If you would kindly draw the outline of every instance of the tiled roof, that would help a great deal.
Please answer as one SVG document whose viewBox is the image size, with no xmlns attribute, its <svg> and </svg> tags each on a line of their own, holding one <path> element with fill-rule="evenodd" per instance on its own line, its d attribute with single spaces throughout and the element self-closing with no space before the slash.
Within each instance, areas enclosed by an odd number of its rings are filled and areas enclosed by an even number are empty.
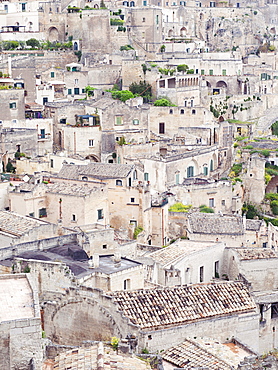
<svg viewBox="0 0 278 370">
<path fill-rule="evenodd" d="M 259 231 L 263 221 L 262 220 L 258 220 L 246 219 L 246 230 L 248 230 Z"/>
<path fill-rule="evenodd" d="M 187 286 L 160 288 L 162 289 L 146 289 L 134 291 L 122 291 L 113 293 L 115 303 L 125 316 L 129 318 L 131 322 L 138 325 L 143 329 L 165 327 L 184 324 L 191 321 L 223 315 L 230 315 L 237 312 L 245 312 L 257 308 L 245 285 L 240 282 L 223 282 L 221 283 L 199 284 Z"/>
<path fill-rule="evenodd" d="M 0 232 L 4 232 L 13 234 L 15 236 L 21 236 L 33 229 L 47 222 L 43 221 L 23 216 L 12 212 L 4 211 L 0 211 Z"/>
<path fill-rule="evenodd" d="M 188 216 L 190 228 L 193 233 L 217 235 L 225 234 L 234 235 L 240 235 L 244 234 L 244 229 L 242 217 L 238 216 L 223 216 L 216 214 L 212 214 L 195 212 Z"/>
<path fill-rule="evenodd" d="M 234 249 L 239 256 L 239 259 L 242 260 L 249 260 L 260 259 L 277 258 L 278 256 L 275 251 L 271 250 L 273 249 L 259 248 L 236 248 L 238 249 Z"/>
<path fill-rule="evenodd" d="M 122 178 L 124 178 L 128 176 L 133 166 L 131 165 L 121 164 L 91 163 L 87 165 L 63 165 L 63 166 L 58 175 L 59 177 L 73 179 L 77 179 L 81 176 L 90 176 L 99 179 Z"/>
<path fill-rule="evenodd" d="M 78 370 L 96 369 L 115 370 L 151 370 L 150 365 L 143 361 L 135 357 L 128 355 L 120 354 L 116 354 L 111 347 L 104 346 L 101 342 L 90 347 L 84 348 L 78 348 L 61 353 L 56 357 L 55 362 L 53 369 L 56 370 L 63 370 L 67 369 Z"/>
<path fill-rule="evenodd" d="M 85 184 L 84 185 L 76 184 L 72 184 L 63 182 L 56 182 L 58 183 L 51 184 L 47 184 L 47 192 L 52 193 L 56 193 L 65 195 L 84 196 L 88 195 L 94 190 Z"/>
<path fill-rule="evenodd" d="M 176 366 L 186 368 L 184 369 L 200 368 L 198 367 L 206 368 L 210 370 L 227 370 L 236 369 L 241 361 L 246 357 L 250 356 L 250 350 L 243 347 L 243 345 L 231 342 L 222 344 L 217 340 L 210 338 L 201 338 L 189 339 L 187 338 L 183 343 L 177 346 L 173 347 L 162 353 L 162 358 Z"/>
<path fill-rule="evenodd" d="M 189 369 L 196 367 L 206 368 L 210 370 L 231 370 L 232 368 L 225 362 L 200 346 L 196 342 L 192 340 L 187 339 L 181 344 L 177 346 L 171 348 L 166 351 L 162 354 L 162 358 L 180 368 Z"/>
<path fill-rule="evenodd" d="M 186 240 L 181 240 L 174 243 L 167 247 L 161 249 L 150 254 L 149 257 L 153 259 L 155 262 L 159 263 L 164 266 L 175 262 L 186 256 L 196 252 L 201 251 L 215 244 L 216 243 L 202 242 L 198 242 Z"/>
</svg>

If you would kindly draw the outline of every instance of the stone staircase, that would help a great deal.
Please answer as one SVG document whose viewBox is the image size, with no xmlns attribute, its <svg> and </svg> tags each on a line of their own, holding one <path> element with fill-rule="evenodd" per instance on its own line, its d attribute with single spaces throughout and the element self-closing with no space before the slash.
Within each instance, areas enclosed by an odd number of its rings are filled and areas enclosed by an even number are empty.
<svg viewBox="0 0 278 370">
<path fill-rule="evenodd" d="M 271 128 L 272 124 L 278 121 L 278 105 L 266 110 L 263 115 L 258 121 L 254 128 L 253 135 L 253 137 L 263 136 L 267 135 L 271 135 Z"/>
</svg>

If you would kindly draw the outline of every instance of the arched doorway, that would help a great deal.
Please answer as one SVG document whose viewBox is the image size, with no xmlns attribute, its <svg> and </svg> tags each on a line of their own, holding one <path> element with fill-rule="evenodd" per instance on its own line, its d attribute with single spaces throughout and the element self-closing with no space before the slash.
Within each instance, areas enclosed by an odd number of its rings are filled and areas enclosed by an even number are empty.
<svg viewBox="0 0 278 370">
<path fill-rule="evenodd" d="M 74 45 L 74 50 L 78 50 L 78 44 L 75 40 Z"/>
<path fill-rule="evenodd" d="M 57 41 L 59 39 L 59 35 L 58 31 L 56 27 L 51 27 L 48 31 L 48 37 L 49 41 L 54 42 L 52 41 Z"/>
<path fill-rule="evenodd" d="M 185 27 L 182 27 L 180 31 L 180 35 L 181 37 L 185 37 L 186 35 L 186 33 L 187 31 Z"/>
<path fill-rule="evenodd" d="M 216 87 L 227 88 L 227 85 L 225 81 L 219 81 L 216 83 Z"/>
</svg>

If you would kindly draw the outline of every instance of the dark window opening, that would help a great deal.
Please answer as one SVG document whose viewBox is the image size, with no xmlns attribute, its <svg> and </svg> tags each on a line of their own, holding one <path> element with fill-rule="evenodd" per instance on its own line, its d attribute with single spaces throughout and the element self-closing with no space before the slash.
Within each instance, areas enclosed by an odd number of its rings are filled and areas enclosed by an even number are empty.
<svg viewBox="0 0 278 370">
<path fill-rule="evenodd" d="M 271 305 L 271 319 L 278 318 L 278 303 L 274 303 L 272 304 Z"/>
</svg>

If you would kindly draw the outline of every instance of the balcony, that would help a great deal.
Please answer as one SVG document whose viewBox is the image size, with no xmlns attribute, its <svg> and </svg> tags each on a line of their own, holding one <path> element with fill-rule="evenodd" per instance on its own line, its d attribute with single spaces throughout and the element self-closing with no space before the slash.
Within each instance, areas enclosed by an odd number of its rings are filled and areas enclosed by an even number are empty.
<svg viewBox="0 0 278 370">
<path fill-rule="evenodd" d="M 50 133 L 47 133 L 43 134 L 38 134 L 38 140 L 40 141 L 49 140 L 51 139 L 51 135 Z"/>
</svg>

